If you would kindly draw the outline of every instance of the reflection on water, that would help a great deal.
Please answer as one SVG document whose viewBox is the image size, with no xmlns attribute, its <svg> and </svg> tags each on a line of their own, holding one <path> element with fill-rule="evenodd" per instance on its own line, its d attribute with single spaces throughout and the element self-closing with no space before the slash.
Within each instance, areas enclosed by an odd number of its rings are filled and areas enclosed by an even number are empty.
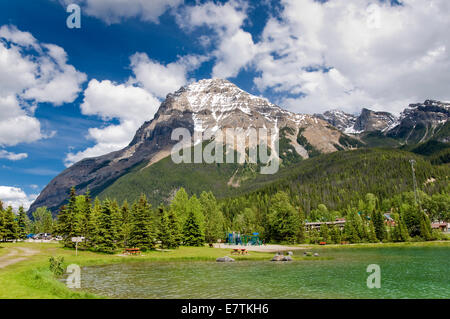
<svg viewBox="0 0 450 319">
<path fill-rule="evenodd" d="M 82 289 L 101 295 L 116 298 L 450 298 L 450 247 L 431 247 L 429 248 L 356 248 L 316 250 L 323 256 L 331 256 L 333 260 L 314 260 L 313 256 L 310 261 L 297 261 L 286 263 L 276 263 L 268 261 L 244 261 L 232 263 L 200 262 L 154 262 L 128 263 L 82 268 Z M 366 269 L 369 264 L 379 264 L 381 268 L 381 289 L 368 289 L 366 285 L 367 274 Z"/>
</svg>

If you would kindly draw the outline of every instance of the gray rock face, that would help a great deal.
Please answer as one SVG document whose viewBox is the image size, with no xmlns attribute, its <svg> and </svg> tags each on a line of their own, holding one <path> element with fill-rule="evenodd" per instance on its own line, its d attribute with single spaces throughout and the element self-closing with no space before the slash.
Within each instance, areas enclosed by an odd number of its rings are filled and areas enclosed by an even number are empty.
<svg viewBox="0 0 450 319">
<path fill-rule="evenodd" d="M 356 120 L 354 127 L 355 131 L 365 132 L 376 131 L 382 131 L 388 128 L 397 121 L 395 116 L 388 112 L 377 112 L 373 111 L 363 108 L 360 116 Z"/>
<path fill-rule="evenodd" d="M 302 134 L 311 145 L 323 153 L 333 152 L 338 149 L 334 146 L 339 145 L 340 132 L 330 128 L 327 122 L 312 115 L 296 114 L 286 111 L 263 98 L 254 96 L 242 90 L 227 80 L 215 79 L 199 81 L 183 87 L 167 96 L 152 120 L 145 122 L 137 131 L 133 139 L 128 146 L 121 150 L 98 157 L 84 159 L 68 168 L 52 180 L 43 190 L 30 208 L 29 213 L 33 212 L 38 206 L 47 206 L 54 214 L 65 202 L 73 185 L 79 194 L 85 192 L 89 188 L 93 196 L 97 195 L 119 178 L 138 165 L 145 163 L 153 163 L 169 155 L 172 147 L 177 141 L 171 141 L 171 134 L 173 129 L 182 127 L 188 129 L 192 136 L 194 132 L 214 132 L 228 128 L 265 128 L 277 131 L 284 127 L 292 128 L 293 135 L 288 137 L 297 152 L 303 157 L 308 157 L 302 151 L 302 146 L 295 141 L 300 128 L 302 128 Z"/>
<path fill-rule="evenodd" d="M 448 120 L 450 112 L 450 103 L 433 100 L 427 100 L 421 103 L 410 104 L 398 117 L 388 112 L 377 112 L 364 108 L 359 116 L 356 117 L 338 110 L 328 111 L 322 114 L 315 114 L 318 116 L 345 133 L 357 134 L 367 132 L 380 131 L 386 136 L 397 139 L 406 144 L 417 143 L 421 143 L 433 138 L 446 143 L 450 142 L 450 137 L 446 132 L 444 126 L 448 125 Z"/>
<path fill-rule="evenodd" d="M 398 125 L 387 132 L 387 136 L 397 138 L 408 144 L 413 143 L 418 143 L 423 142 L 437 136 L 437 139 L 442 142 L 450 142 L 450 136 L 447 134 L 440 134 L 444 126 L 448 125 L 448 121 L 450 113 L 450 103 L 446 103 L 433 100 L 427 100 L 423 103 L 411 104 L 401 114 Z"/>
<path fill-rule="evenodd" d="M 236 261 L 232 258 L 228 256 L 224 256 L 226 257 L 218 257 L 216 260 L 216 262 L 232 262 Z"/>
<path fill-rule="evenodd" d="M 357 119 L 357 116 L 350 114 L 344 112 L 339 110 L 329 110 L 331 111 L 327 111 L 322 114 L 314 114 L 318 117 L 321 118 L 329 123 L 338 129 L 343 132 L 347 132 L 351 129 L 353 129 Z"/>
</svg>

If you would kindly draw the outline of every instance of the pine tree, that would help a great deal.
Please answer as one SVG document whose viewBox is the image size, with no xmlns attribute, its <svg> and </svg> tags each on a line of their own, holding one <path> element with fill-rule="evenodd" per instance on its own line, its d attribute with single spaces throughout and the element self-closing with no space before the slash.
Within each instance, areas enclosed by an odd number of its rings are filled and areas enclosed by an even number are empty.
<svg viewBox="0 0 450 319">
<path fill-rule="evenodd" d="M 168 210 L 169 227 L 172 233 L 174 242 L 174 248 L 180 246 L 183 239 L 183 235 L 181 225 L 178 217 L 175 211 L 170 208 Z"/>
<path fill-rule="evenodd" d="M 160 220 L 158 232 L 158 238 L 160 242 L 161 240 L 161 248 L 165 248 L 172 249 L 178 247 L 176 235 L 171 228 L 171 223 L 169 215 L 167 211 L 160 208 Z"/>
<path fill-rule="evenodd" d="M 5 221 L 5 212 L 3 206 L 3 204 L 0 200 L 0 241 L 4 241 L 5 239 L 6 234 Z"/>
<path fill-rule="evenodd" d="M 403 242 L 408 240 L 409 239 L 409 235 L 405 224 L 403 220 L 398 213 L 393 213 L 393 218 L 395 222 L 395 226 L 392 228 L 391 233 L 391 240 L 395 242 Z"/>
<path fill-rule="evenodd" d="M 151 206 L 148 202 L 145 195 L 141 195 L 138 203 L 133 204 L 133 224 L 131 230 L 129 243 L 130 247 L 138 248 L 144 251 L 155 248 L 155 244 L 154 240 L 156 236 L 155 232 L 154 225 L 152 225 Z"/>
<path fill-rule="evenodd" d="M 100 216 L 102 209 L 102 207 L 99 199 L 95 197 L 94 205 L 89 216 L 88 224 L 87 237 L 87 247 L 91 249 L 92 250 L 98 250 L 97 245 L 99 241 L 99 226 Z"/>
<path fill-rule="evenodd" d="M 18 224 L 16 218 L 16 216 L 11 206 L 10 206 L 6 209 L 4 217 L 5 225 L 5 239 L 8 240 L 15 240 L 19 238 L 19 231 Z"/>
<path fill-rule="evenodd" d="M 18 219 L 18 238 L 21 239 L 26 239 L 27 233 L 28 235 L 27 223 L 28 215 L 27 217 L 26 213 L 21 205 L 19 208 L 18 214 L 19 212 Z"/>
<path fill-rule="evenodd" d="M 270 234 L 270 238 L 278 242 L 285 241 L 295 243 L 299 234 L 301 223 L 299 214 L 291 204 L 288 195 L 284 192 L 280 191 L 273 197 L 268 216 L 268 223 Z"/>
<path fill-rule="evenodd" d="M 360 220 L 359 216 L 354 210 L 348 209 L 348 211 L 346 217 L 346 222 L 344 228 L 344 236 L 346 240 L 352 243 L 357 243 L 361 241 L 361 237 L 360 239 L 359 234 L 358 227 L 359 223 L 358 221 Z"/>
<path fill-rule="evenodd" d="M 120 212 L 121 212 L 121 223 L 120 240 L 122 244 L 124 247 L 128 247 L 128 242 L 129 240 L 132 227 L 132 212 L 129 207 L 128 202 L 125 200 L 122 205 Z"/>
<path fill-rule="evenodd" d="M 375 230 L 376 238 L 377 236 L 378 241 L 382 241 L 385 239 L 386 235 L 386 231 L 384 223 L 384 217 L 381 211 L 374 211 L 371 216 Z"/>
<path fill-rule="evenodd" d="M 420 212 L 421 216 L 420 223 L 420 229 L 421 237 L 425 240 L 427 241 L 432 240 L 432 234 L 431 223 L 428 217 L 424 212 Z"/>
<path fill-rule="evenodd" d="M 184 239 L 184 246 L 202 246 L 204 243 L 204 234 L 202 230 L 201 223 L 197 215 L 193 210 L 189 210 L 189 212 L 184 225 L 184 233 L 183 231 Z"/>
<path fill-rule="evenodd" d="M 379 242 L 378 238 L 377 238 L 375 229 L 374 224 L 372 218 L 369 223 L 368 238 L 369 242 L 374 243 Z"/>
<path fill-rule="evenodd" d="M 99 228 L 98 239 L 96 247 L 97 251 L 108 253 L 113 253 L 117 248 L 116 241 L 117 235 L 116 230 L 114 226 L 114 209 L 110 200 L 106 199 L 102 204 L 101 212 L 99 218 Z"/>
<path fill-rule="evenodd" d="M 224 217 L 217 204 L 216 198 L 214 196 L 212 192 L 202 192 L 199 198 L 205 218 L 205 238 L 206 242 L 211 243 L 216 242 L 218 239 L 223 237 L 224 231 Z"/>
<path fill-rule="evenodd" d="M 89 236 L 89 222 L 91 218 L 92 209 L 90 193 L 89 188 L 81 199 L 79 203 L 80 218 L 81 230 L 81 236 L 85 238 L 85 240 L 82 245 L 83 248 L 88 248 L 89 246 L 88 240 Z"/>
<path fill-rule="evenodd" d="M 72 237 L 78 237 L 82 235 L 83 227 L 82 221 L 83 219 L 80 210 L 84 201 L 84 197 L 77 197 L 74 186 L 70 191 L 69 201 L 67 205 L 60 212 L 62 215 L 59 222 L 59 231 L 63 238 L 63 242 L 65 247 L 75 248 L 75 243 L 72 242 Z"/>
<path fill-rule="evenodd" d="M 187 217 L 188 213 L 187 212 L 187 206 L 189 199 L 188 195 L 183 187 L 181 187 L 177 192 L 172 200 L 170 205 L 170 209 L 176 212 L 181 224 L 184 225 L 184 222 Z"/>
</svg>

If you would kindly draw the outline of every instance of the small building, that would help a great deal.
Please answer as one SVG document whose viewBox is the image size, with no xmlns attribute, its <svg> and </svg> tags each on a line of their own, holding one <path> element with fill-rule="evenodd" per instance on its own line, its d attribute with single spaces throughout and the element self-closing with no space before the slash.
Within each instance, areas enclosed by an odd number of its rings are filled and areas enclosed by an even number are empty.
<svg viewBox="0 0 450 319">
<path fill-rule="evenodd" d="M 345 225 L 345 218 L 338 218 L 334 221 L 330 222 L 313 222 L 305 223 L 306 230 L 316 229 L 319 230 L 321 225 L 326 225 L 331 226 L 336 225 L 340 228 L 343 228 Z"/>
<path fill-rule="evenodd" d="M 444 222 L 435 222 L 431 224 L 432 229 L 437 229 L 443 232 L 447 232 L 448 230 L 448 223 Z"/>
</svg>

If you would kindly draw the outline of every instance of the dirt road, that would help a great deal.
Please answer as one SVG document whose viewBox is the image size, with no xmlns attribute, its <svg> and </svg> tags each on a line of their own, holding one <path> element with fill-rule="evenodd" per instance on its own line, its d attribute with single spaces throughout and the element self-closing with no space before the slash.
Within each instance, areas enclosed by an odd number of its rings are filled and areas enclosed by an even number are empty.
<svg viewBox="0 0 450 319">
<path fill-rule="evenodd" d="M 1 257 L 0 258 L 0 269 L 4 268 L 22 261 L 26 260 L 31 256 L 39 252 L 30 248 L 22 247 L 18 247 L 14 248 L 14 246 L 7 254 Z"/>
</svg>

